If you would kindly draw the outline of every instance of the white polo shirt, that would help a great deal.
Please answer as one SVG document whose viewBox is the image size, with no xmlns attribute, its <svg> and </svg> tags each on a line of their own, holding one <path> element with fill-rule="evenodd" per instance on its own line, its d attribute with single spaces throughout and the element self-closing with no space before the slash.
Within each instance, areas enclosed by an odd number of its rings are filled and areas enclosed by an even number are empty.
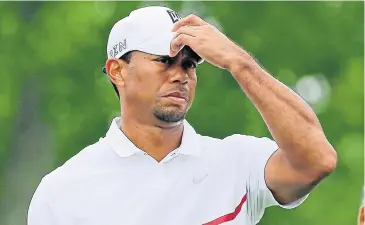
<svg viewBox="0 0 365 225">
<path fill-rule="evenodd" d="M 159 163 L 134 145 L 123 133 L 119 128 L 120 118 L 115 118 L 112 123 L 105 137 L 101 139 L 96 143 L 87 147 L 54 171 L 44 177 L 38 187 L 32 199 L 28 213 L 28 225 L 216 225 L 224 223 L 226 225 L 254 225 L 260 220 L 266 207 L 278 205 L 270 191 L 267 187 L 264 178 L 264 168 L 269 158 L 278 148 L 277 144 L 268 138 L 259 138 L 241 135 L 232 135 L 222 140 L 200 135 L 185 120 L 182 142 L 181 146 L 169 154 Z M 287 206 L 280 206 L 286 208 L 293 208 L 302 203 L 307 196 Z"/>
</svg>

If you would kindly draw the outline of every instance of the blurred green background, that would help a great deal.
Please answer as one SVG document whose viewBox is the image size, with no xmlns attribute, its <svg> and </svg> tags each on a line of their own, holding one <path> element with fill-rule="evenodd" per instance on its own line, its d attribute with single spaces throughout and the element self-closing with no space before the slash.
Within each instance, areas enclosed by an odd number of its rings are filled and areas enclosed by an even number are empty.
<svg viewBox="0 0 365 225">
<path fill-rule="evenodd" d="M 300 94 L 315 110 L 330 141 L 338 152 L 339 160 L 337 170 L 317 188 L 303 205 L 293 210 L 282 210 L 278 208 L 268 208 L 260 225 L 355 225 L 364 178 L 364 2 L 138 2 L 0 2 L 0 207 L 0 225 L 25 225 L 27 209 L 32 195 L 41 178 L 85 147 L 104 135 L 112 118 L 119 114 L 119 102 L 107 78 L 101 71 L 106 59 L 106 44 L 109 32 L 114 23 L 138 7 L 148 5 L 163 5 L 175 8 L 183 17 L 193 12 L 215 25 L 237 43 L 252 53 L 271 74 Z M 205 63 L 198 67 L 198 84 L 195 102 L 187 118 L 199 133 L 216 137 L 222 137 L 235 133 L 263 136 L 270 135 L 260 116 L 229 73 Z"/>
</svg>

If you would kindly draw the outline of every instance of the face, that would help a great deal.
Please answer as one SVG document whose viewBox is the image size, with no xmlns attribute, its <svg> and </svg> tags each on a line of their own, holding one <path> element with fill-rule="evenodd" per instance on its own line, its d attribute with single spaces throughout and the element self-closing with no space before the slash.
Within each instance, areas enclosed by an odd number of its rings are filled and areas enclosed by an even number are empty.
<svg viewBox="0 0 365 225">
<path fill-rule="evenodd" d="M 156 119 L 163 122 L 170 123 L 175 123 L 183 120 L 193 101 L 194 97 L 197 80 L 196 74 L 197 56 L 189 49 L 183 49 L 176 57 L 172 58 L 165 56 L 160 56 L 152 55 L 136 51 L 132 53 L 131 62 L 123 66 L 123 72 L 124 84 L 121 90 L 121 102 L 130 110 L 134 112 L 136 116 L 145 117 L 147 118 L 152 115 Z"/>
</svg>

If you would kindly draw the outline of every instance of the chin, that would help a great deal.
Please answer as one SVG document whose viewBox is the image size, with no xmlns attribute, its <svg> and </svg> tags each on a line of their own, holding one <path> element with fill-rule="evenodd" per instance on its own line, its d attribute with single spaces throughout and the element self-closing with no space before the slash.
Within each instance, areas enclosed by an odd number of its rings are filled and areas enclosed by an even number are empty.
<svg viewBox="0 0 365 225">
<path fill-rule="evenodd" d="M 153 115 L 159 120 L 163 122 L 170 123 L 176 123 L 184 120 L 186 116 L 186 111 L 176 110 L 161 109 L 159 110 L 154 110 Z"/>
</svg>

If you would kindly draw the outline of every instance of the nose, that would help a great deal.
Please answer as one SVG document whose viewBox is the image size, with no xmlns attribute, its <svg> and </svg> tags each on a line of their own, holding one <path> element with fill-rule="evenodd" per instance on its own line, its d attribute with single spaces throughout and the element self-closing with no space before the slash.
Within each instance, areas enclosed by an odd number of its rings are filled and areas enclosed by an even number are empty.
<svg viewBox="0 0 365 225">
<path fill-rule="evenodd" d="M 169 79 L 171 83 L 175 83 L 186 84 L 188 83 L 189 77 L 187 71 L 182 67 L 180 63 L 175 63 L 170 69 Z"/>
</svg>

